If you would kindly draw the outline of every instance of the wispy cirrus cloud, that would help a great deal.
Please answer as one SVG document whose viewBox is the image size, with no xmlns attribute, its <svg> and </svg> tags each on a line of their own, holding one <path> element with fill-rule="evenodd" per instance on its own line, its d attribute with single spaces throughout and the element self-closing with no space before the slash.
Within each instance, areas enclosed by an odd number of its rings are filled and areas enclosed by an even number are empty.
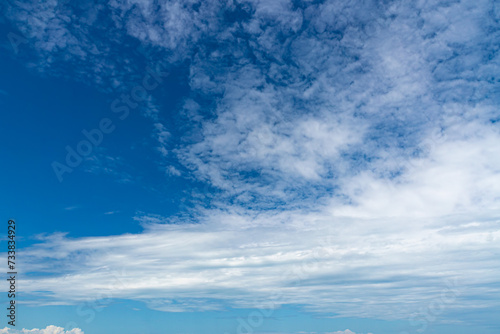
<svg viewBox="0 0 500 334">
<path fill-rule="evenodd" d="M 48 238 L 24 253 L 31 260 L 24 264 L 27 271 L 53 273 L 56 267 L 59 273 L 52 277 L 27 279 L 25 284 L 35 303 L 62 301 L 80 302 L 101 295 L 144 301 L 152 308 L 169 312 L 219 309 L 229 305 L 233 307 L 279 307 L 284 304 L 299 304 L 308 310 L 331 315 L 373 317 L 388 319 L 405 318 L 439 296 L 449 284 L 460 293 L 460 301 L 450 306 L 448 315 L 463 308 L 498 308 L 497 298 L 486 301 L 480 296 L 499 294 L 495 284 L 498 274 L 492 265 L 498 252 L 499 220 L 482 213 L 433 215 L 417 218 L 411 210 L 391 211 L 383 215 L 363 217 L 363 207 L 349 216 L 348 210 L 336 215 L 337 205 L 310 212 L 293 211 L 267 212 L 237 210 L 233 207 L 200 213 L 194 224 L 178 219 L 147 215 L 137 218 L 144 223 L 144 234 L 71 239 L 61 235 Z M 48 295 L 38 291 L 51 291 Z"/>
</svg>

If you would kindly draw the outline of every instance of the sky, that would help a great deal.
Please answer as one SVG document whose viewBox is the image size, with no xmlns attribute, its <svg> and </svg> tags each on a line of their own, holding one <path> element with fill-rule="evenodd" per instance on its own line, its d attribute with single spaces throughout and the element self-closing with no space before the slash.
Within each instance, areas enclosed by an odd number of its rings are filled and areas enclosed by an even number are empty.
<svg viewBox="0 0 500 334">
<path fill-rule="evenodd" d="M 0 2 L 0 139 L 2 149 L 0 206 L 6 229 L 1 233 L 2 257 L 7 259 L 7 219 L 16 220 L 18 283 L 16 328 L 0 322 L 0 334 L 207 334 L 441 334 L 500 333 L 500 283 L 500 3 L 492 0 L 395 1 L 383 0 L 268 1 L 120 0 L 99 1 L 81 0 L 10 0 Z M 1 305 L 9 303 L 4 292 Z"/>
</svg>

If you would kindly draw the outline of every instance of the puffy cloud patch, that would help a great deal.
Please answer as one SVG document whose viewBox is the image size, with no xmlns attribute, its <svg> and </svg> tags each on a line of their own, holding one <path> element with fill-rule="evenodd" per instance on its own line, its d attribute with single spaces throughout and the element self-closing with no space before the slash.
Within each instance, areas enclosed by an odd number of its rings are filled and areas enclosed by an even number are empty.
<svg viewBox="0 0 500 334">
<path fill-rule="evenodd" d="M 85 333 L 81 330 L 77 328 L 67 331 L 63 328 L 51 325 L 49 326 L 48 326 L 44 329 L 30 329 L 32 330 L 26 329 L 19 330 L 8 328 L 0 329 L 0 333 L 3 334 L 83 334 Z"/>
</svg>

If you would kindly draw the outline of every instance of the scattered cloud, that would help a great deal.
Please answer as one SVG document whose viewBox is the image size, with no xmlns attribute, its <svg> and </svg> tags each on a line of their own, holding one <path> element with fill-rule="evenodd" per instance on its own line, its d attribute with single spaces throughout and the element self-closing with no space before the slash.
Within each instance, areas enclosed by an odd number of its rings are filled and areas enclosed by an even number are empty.
<svg viewBox="0 0 500 334">
<path fill-rule="evenodd" d="M 166 157 L 168 154 L 167 145 L 168 141 L 171 136 L 170 132 L 168 132 L 165 126 L 161 123 L 156 123 L 154 124 L 155 130 L 155 135 L 159 144 L 158 150 L 161 154 L 162 156 Z"/>
<path fill-rule="evenodd" d="M 77 328 L 67 331 L 63 328 L 51 325 L 49 326 L 48 326 L 44 329 L 30 329 L 32 330 L 24 329 L 20 330 L 12 329 L 8 328 L 0 329 L 0 334 L 85 334 L 82 330 Z"/>
<path fill-rule="evenodd" d="M 181 176 L 182 173 L 176 168 L 173 166 L 168 166 L 166 170 L 168 175 L 173 176 Z"/>
<path fill-rule="evenodd" d="M 191 101 L 189 114 L 199 134 L 194 141 L 175 150 L 180 160 L 199 178 L 222 190 L 222 194 L 232 202 L 244 206 L 308 206 L 333 192 L 347 201 L 352 201 L 348 183 L 365 173 L 370 173 L 381 182 L 398 181 L 405 176 L 409 161 L 416 155 L 423 157 L 430 153 L 429 147 L 437 137 L 458 144 L 482 132 L 498 133 L 498 126 L 490 122 L 495 113 L 495 103 L 485 94 L 473 94 L 473 89 L 493 93 L 494 84 L 485 74 L 489 69 L 499 73 L 499 68 L 486 58 L 492 47 L 493 38 L 480 36 L 480 31 L 490 31 L 492 21 L 477 19 L 489 16 L 490 2 L 459 2 L 448 5 L 389 4 L 328 2 L 307 6 L 292 6 L 290 2 L 282 1 L 272 5 L 249 1 L 248 18 L 236 28 L 246 32 L 246 39 L 239 39 L 230 24 L 214 37 L 219 44 L 216 50 L 208 49 L 199 51 L 191 66 L 190 87 L 198 94 L 217 97 L 218 101 L 207 116 Z M 444 11 L 454 19 L 441 26 L 435 26 Z M 455 25 L 467 26 L 468 34 L 455 34 Z M 414 17 L 414 12 L 421 12 L 420 17 Z M 231 59 L 231 66 L 227 66 L 227 58 Z M 268 24 L 271 17 L 275 24 Z"/>
<path fill-rule="evenodd" d="M 7 15 L 26 37 L 40 58 L 38 68 L 57 71 L 59 65 L 69 62 L 78 66 L 70 67 L 94 78 L 88 83 L 100 82 L 104 87 L 125 86 L 139 80 L 144 71 L 133 64 L 167 63 L 171 66 L 186 61 L 189 65 L 189 86 L 192 94 L 185 100 L 191 135 L 178 142 L 171 142 L 170 133 L 158 119 L 159 111 L 152 99 L 148 99 L 147 115 L 155 122 L 153 134 L 166 161 L 175 157 L 200 180 L 222 190 L 218 199 L 245 206 L 276 207 L 308 206 L 335 191 L 339 198 L 351 201 L 347 182 L 363 173 L 370 173 L 381 182 L 405 175 L 406 161 L 415 154 L 426 155 L 428 140 L 439 134 L 460 141 L 461 128 L 474 121 L 480 131 L 498 131 L 498 125 L 489 121 L 495 117 L 496 82 L 492 74 L 500 72 L 495 45 L 499 35 L 497 5 L 487 0 L 475 1 L 404 3 L 329 1 L 297 4 L 291 1 L 275 1 L 271 4 L 260 1 L 193 1 L 188 5 L 181 1 L 169 1 L 159 4 L 152 1 L 114 1 L 94 7 L 62 1 L 16 3 L 6 5 Z M 139 42 L 140 48 L 125 53 L 119 46 L 130 37 Z M 140 62 L 127 58 L 131 54 L 144 60 Z M 177 175 L 176 170 L 169 167 L 168 175 Z M 203 104 L 208 99 L 216 100 L 213 105 Z M 71 15 L 74 11 L 86 15 Z"/>
<path fill-rule="evenodd" d="M 357 334 L 353 332 L 348 329 L 344 330 L 346 331 L 342 331 L 330 332 L 324 334 Z"/>
</svg>

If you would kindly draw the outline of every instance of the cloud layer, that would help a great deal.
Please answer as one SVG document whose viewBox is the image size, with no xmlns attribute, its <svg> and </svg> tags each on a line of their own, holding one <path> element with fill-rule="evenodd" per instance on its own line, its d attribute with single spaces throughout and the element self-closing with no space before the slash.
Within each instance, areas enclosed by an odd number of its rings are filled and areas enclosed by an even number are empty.
<svg viewBox="0 0 500 334">
<path fill-rule="evenodd" d="M 29 272 L 46 272 L 54 275 L 24 280 L 25 292 L 37 297 L 40 304 L 57 301 L 79 303 L 105 303 L 108 298 L 127 298 L 146 302 L 152 308 L 165 311 L 214 310 L 227 306 L 276 308 L 283 304 L 300 304 L 311 310 L 334 315 L 376 317 L 385 319 L 404 318 L 435 300 L 447 291 L 453 291 L 454 298 L 460 297 L 460 303 L 446 305 L 448 311 L 464 308 L 498 307 L 498 298 L 485 301 L 482 296 L 499 296 L 496 280 L 499 273 L 494 264 L 499 251 L 500 221 L 488 217 L 453 215 L 416 218 L 412 214 L 389 217 L 367 218 L 356 216 L 330 214 L 335 208 L 327 207 L 321 211 L 268 213 L 228 210 L 204 212 L 202 224 L 188 224 L 182 221 L 155 217 L 137 217 L 147 225 L 144 234 L 72 239 L 53 235 L 24 253 L 24 257 L 30 260 L 22 265 Z"/>
</svg>

